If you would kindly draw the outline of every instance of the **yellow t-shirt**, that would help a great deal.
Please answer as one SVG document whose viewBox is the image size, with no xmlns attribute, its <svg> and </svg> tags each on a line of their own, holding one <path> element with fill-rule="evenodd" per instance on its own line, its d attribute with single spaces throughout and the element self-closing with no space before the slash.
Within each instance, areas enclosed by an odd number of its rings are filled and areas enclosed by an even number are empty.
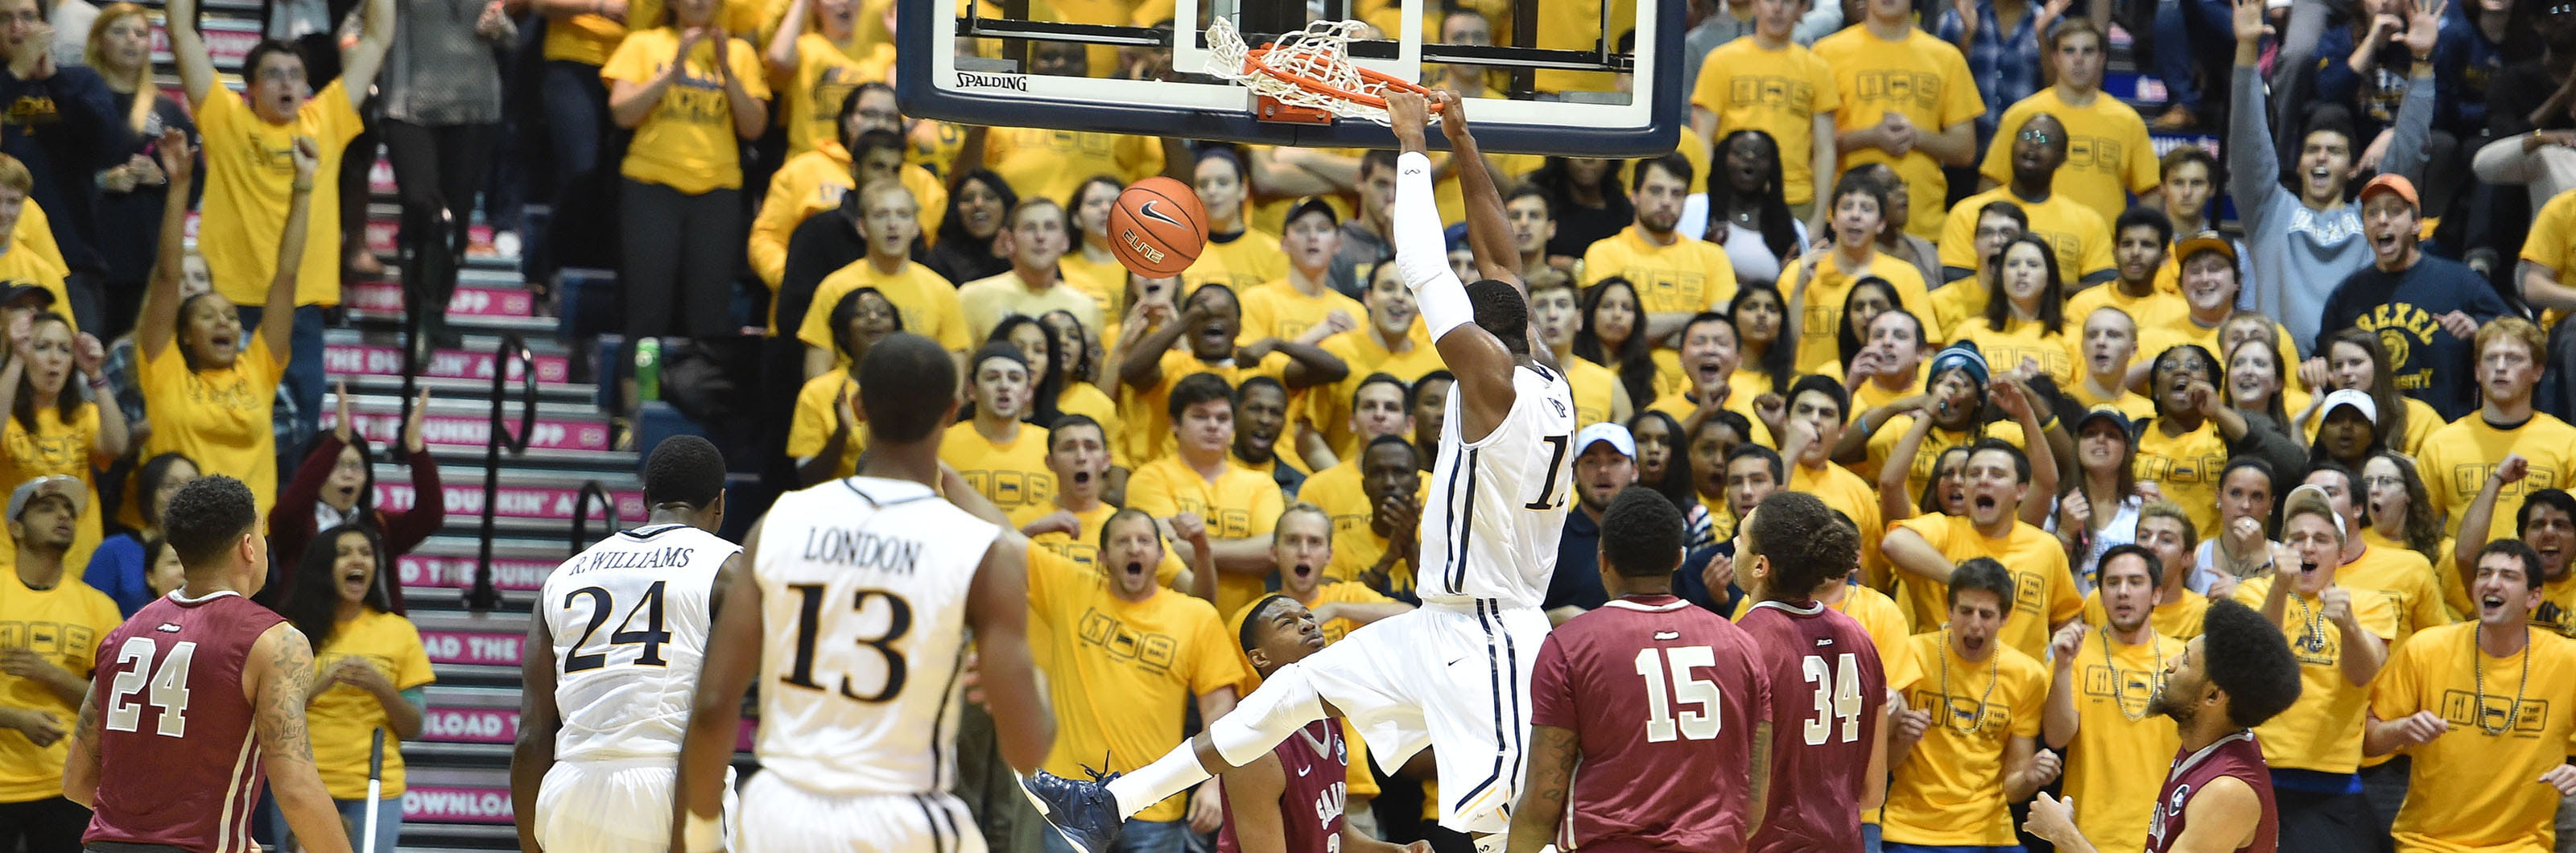
<svg viewBox="0 0 2576 853">
<path fill-rule="evenodd" d="M 1127 284 L 1131 273 L 1113 258 L 1098 262 L 1090 260 L 1079 245 L 1059 259 L 1059 268 L 1065 272 L 1067 281 L 1085 289 L 1093 299 L 1096 307 L 1107 326 L 1089 330 L 1105 351 L 1108 346 L 1114 345 L 1118 323 L 1107 318 L 1124 318 L 1126 312 Z"/>
<path fill-rule="evenodd" d="M 884 80 L 890 68 L 881 61 L 892 58 L 891 45 L 875 45 L 883 50 L 861 50 L 862 56 L 853 56 L 820 32 L 804 32 L 797 40 L 798 65 L 791 85 L 780 92 L 788 143 L 787 157 L 792 158 L 839 139 L 835 118 L 844 101 L 861 84 Z"/>
<path fill-rule="evenodd" d="M 2081 107 L 2066 102 L 2052 85 L 2006 108 L 1998 125 L 1998 141 L 2010 140 L 2030 117 L 2046 112 L 2063 124 L 2067 138 L 2067 160 L 2054 172 L 2053 190 L 2096 212 L 2105 222 L 2115 220 L 2129 206 L 2129 193 L 2143 193 L 2161 183 L 2161 165 L 2145 123 L 2133 108 L 2107 93 L 2097 91 L 2090 104 Z M 2010 144 L 1990 144 L 1980 166 L 1982 176 L 2007 185 L 2011 181 Z"/>
<path fill-rule="evenodd" d="M 271 353 L 263 335 L 249 333 L 249 345 L 229 368 L 190 371 L 175 341 L 157 356 L 138 352 L 137 378 L 153 425 L 144 447 L 144 458 L 167 452 L 183 453 L 203 471 L 228 474 L 241 479 L 254 495 L 260 517 L 265 518 L 277 495 L 277 469 L 272 407 L 287 360 L 284 353 Z"/>
<path fill-rule="evenodd" d="M 1063 557 L 1086 569 L 1096 569 L 1100 547 L 1100 535 L 1105 523 L 1122 508 L 1101 502 L 1088 512 L 1072 513 L 1082 527 L 1079 537 L 1052 531 L 1031 538 L 1032 544 Z M 1047 503 L 1026 505 L 1010 511 L 1009 517 L 1013 527 L 1021 527 L 1060 510 L 1060 506 L 1052 501 Z M 1166 549 L 1163 560 L 1156 568 L 1156 583 L 1169 586 L 1184 568 L 1176 555 Z"/>
<path fill-rule="evenodd" d="M 1815 373 L 1828 364 L 1839 363 L 1837 334 L 1843 320 L 1844 305 L 1856 280 L 1873 275 L 1887 280 L 1897 292 L 1899 306 L 1927 323 L 1934 317 L 1929 292 L 1917 268 L 1874 249 L 1866 266 L 1857 270 L 1845 270 L 1837 253 L 1816 266 L 1812 279 L 1806 284 L 1795 365 L 1800 373 Z"/>
<path fill-rule="evenodd" d="M 1860 531 L 1860 561 L 1864 574 L 1874 585 L 1884 579 L 1887 567 L 1879 546 L 1886 527 L 1878 501 L 1878 493 L 1874 486 L 1842 466 L 1828 462 L 1817 471 L 1795 461 L 1787 461 L 1788 478 L 1787 490 L 1812 494 L 1830 508 L 1841 512 L 1852 519 Z"/>
<path fill-rule="evenodd" d="M 1599 43 L 1617 45 L 1621 36 L 1633 30 L 1637 15 L 1637 0 L 1604 0 L 1600 3 L 1584 3 L 1573 0 L 1538 0 L 1536 25 L 1532 34 L 1539 48 L 1590 51 Z M 1558 93 L 1572 91 L 1613 92 L 1614 77 L 1611 73 L 1542 69 L 1534 74 L 1534 88 L 1542 92 Z M 1500 40 L 1501 25 L 1496 23 L 1496 44 L 1508 44 Z M 1489 14 L 1488 21 L 1509 20 L 1509 13 L 1497 18 Z M 1602 23 L 1606 20 L 1610 30 L 1604 33 Z M 1425 30 L 1427 38 L 1435 31 Z"/>
<path fill-rule="evenodd" d="M 2362 758 L 2363 724 L 2369 696 L 2367 687 L 2350 684 L 2339 667 L 2342 640 L 2340 628 L 2325 619 L 2321 601 L 2292 591 L 2286 599 L 2279 624 L 2301 669 L 2302 691 L 2293 705 L 2254 731 L 2264 748 L 2266 763 L 2274 769 L 2297 769 L 2339 774 L 2355 772 Z M 2385 642 L 2396 635 L 2398 618 L 2381 595 L 2353 594 L 2350 598 L 2353 615 L 2365 631 Z M 2259 611 L 2275 579 L 2268 575 L 2244 580 L 2231 597 Z"/>
<path fill-rule="evenodd" d="M 49 590 L 30 589 L 14 571 L 0 572 L 0 647 L 25 649 L 87 681 L 97 663 L 93 658 L 103 637 L 124 621 L 114 601 L 80 580 L 82 566 L 66 563 L 61 579 Z M 67 734 L 47 747 L 38 747 L 16 730 L 0 733 L 0 803 L 19 803 L 60 797 L 69 741 L 80 712 L 78 704 L 65 702 L 50 688 L 30 679 L 0 672 L 0 706 L 37 710 L 50 714 Z"/>
<path fill-rule="evenodd" d="M 1361 523 L 1350 529 L 1336 531 L 1333 546 L 1333 560 L 1324 572 L 1329 581 L 1357 581 L 1384 556 L 1391 546 L 1390 538 L 1377 535 L 1364 518 Z M 1410 560 L 1400 560 L 1388 570 L 1387 590 L 1400 594 L 1411 594 L 1416 588 L 1416 568 Z"/>
<path fill-rule="evenodd" d="M 2192 320 L 2187 310 L 2165 312 L 2158 322 L 2140 320 L 2136 359 L 2151 362 L 2168 348 L 2187 343 L 2202 346 L 2218 362 L 2223 375 L 2228 355 L 2220 340 L 2221 326 L 2202 328 Z M 2306 395 L 2298 388 L 2297 367 L 2299 363 L 2292 338 L 2287 329 L 2275 321 L 2273 334 L 2276 345 L 2276 356 L 2283 367 L 2287 385 L 2282 392 L 2285 410 L 2294 413 L 2305 407 Z"/>
<path fill-rule="evenodd" d="M 547 21 L 542 50 L 544 59 L 569 61 L 594 66 L 603 65 L 629 31 L 622 22 L 601 15 L 585 13 Z"/>
<path fill-rule="evenodd" d="M 1124 422 L 1110 398 L 1096 386 L 1088 382 L 1072 382 L 1065 387 L 1058 397 L 1057 404 L 1059 413 L 1085 415 L 1099 423 L 1105 436 L 1110 436 L 1108 443 L 1114 467 L 1131 467 L 1125 456 L 1125 446 L 1115 438 L 1122 434 Z"/>
<path fill-rule="evenodd" d="M 1204 519 L 1210 540 L 1267 538 L 1284 508 L 1280 488 L 1267 476 L 1229 463 L 1213 482 L 1201 477 L 1175 455 L 1144 464 L 1127 482 L 1126 505 L 1165 520 L 1186 511 Z M 1217 609 L 1230 613 L 1253 600 L 1264 590 L 1266 575 L 1220 574 L 1217 579 Z"/>
<path fill-rule="evenodd" d="M 1298 491 L 1298 501 L 1317 506 L 1331 518 L 1337 543 L 1341 534 L 1354 529 L 1366 529 L 1373 516 L 1373 506 L 1367 498 L 1356 458 L 1344 458 L 1333 465 L 1308 477 Z"/>
<path fill-rule="evenodd" d="M 2434 555 L 2426 555 L 2416 551 L 2406 543 L 2385 537 L 2375 527 L 2365 526 L 2360 533 L 2364 543 L 2374 552 L 2383 550 L 2413 553 L 2425 558 L 2446 609 L 2446 622 L 2456 622 L 2477 611 L 2468 596 L 2454 567 L 2452 557 L 2457 541 L 2447 536 L 2438 544 Z"/>
<path fill-rule="evenodd" d="M 1894 767 L 1881 826 L 1886 841 L 1922 845 L 2010 845 L 2016 843 L 2003 789 L 2004 756 L 2012 738 L 2035 738 L 2041 733 L 2049 678 L 2041 663 L 2006 644 L 1995 648 L 1987 661 L 1971 664 L 1949 648 L 1947 632 L 1936 631 L 1911 637 L 1908 648 L 1922 674 L 1906 697 L 1910 708 L 1931 709 L 1934 719 L 1910 754 Z"/>
<path fill-rule="evenodd" d="M 2203 595 L 2188 589 L 2182 589 L 2176 602 L 2154 605 L 2149 616 L 2150 627 L 2160 636 L 2187 640 L 2202 633 L 2204 617 L 2210 601 Z M 2097 589 L 2085 595 L 2081 619 L 2098 631 L 2109 625 L 2106 608 L 2102 602 L 2100 593 Z"/>
<path fill-rule="evenodd" d="M 1131 468 L 1160 459 L 1171 454 L 1176 443 L 1168 403 L 1170 390 L 1180 380 L 1196 373 L 1212 373 L 1225 380 L 1230 388 L 1238 386 L 1247 378 L 1257 375 L 1280 379 L 1291 360 L 1285 353 L 1274 352 L 1253 366 L 1238 366 L 1230 360 L 1220 365 L 1211 365 L 1199 360 L 1188 349 L 1177 349 L 1161 355 L 1162 382 L 1154 388 L 1144 389 L 1122 384 L 1119 404 L 1121 415 L 1130 428 L 1113 439 L 1124 443 Z"/>
<path fill-rule="evenodd" d="M 860 388 L 845 370 L 837 369 L 808 379 L 799 390 L 785 451 L 792 460 L 811 457 L 823 449 L 838 423 L 837 397 L 845 392 L 855 398 Z M 853 423 L 839 463 L 832 474 L 836 478 L 852 476 L 856 473 L 859 459 L 865 447 L 867 434 L 864 423 Z M 854 401 L 853 412 L 861 408 Z"/>
<path fill-rule="evenodd" d="M 1578 431 L 1585 426 L 1612 420 L 1616 412 L 1617 395 L 1622 386 L 1618 375 L 1609 369 L 1580 358 L 1558 358 L 1557 363 L 1564 369 L 1576 410 Z"/>
<path fill-rule="evenodd" d="M 60 411 L 48 402 L 33 409 L 36 429 L 30 432 L 13 413 L 0 412 L 6 426 L 0 426 L 0 483 L 24 483 L 42 475 L 68 475 L 81 481 L 89 496 L 76 523 L 76 535 L 63 560 L 66 566 L 85 567 L 102 538 L 100 506 L 92 473 L 96 437 L 99 431 L 99 412 L 95 403 L 82 403 L 68 423 L 60 417 Z"/>
<path fill-rule="evenodd" d="M 235 91 L 218 85 L 192 104 L 203 138 L 204 171 L 198 248 L 206 260 L 215 290 L 239 306 L 262 306 L 279 260 L 280 238 L 288 215 L 295 172 L 290 152 L 295 137 L 311 137 L 321 153 L 310 195 L 306 246 L 297 266 L 296 305 L 336 305 L 340 294 L 341 233 L 338 176 L 345 148 L 362 130 L 361 120 L 339 80 L 311 96 L 289 124 L 271 124 L 259 118 Z"/>
<path fill-rule="evenodd" d="M 774 289 L 783 276 L 788 246 L 794 230 L 811 215 L 839 209 L 843 196 L 853 188 L 850 155 L 837 141 L 824 140 L 813 150 L 789 159 L 773 177 L 750 229 L 746 255 L 754 271 Z M 907 165 L 899 172 L 899 182 L 914 195 L 918 209 L 917 219 L 924 235 L 935 234 L 945 216 L 948 195 L 945 187 L 934 174 L 918 166 Z M 1077 255 L 1069 255 L 1064 263 L 1071 264 Z M 776 332 L 774 316 L 770 331 Z"/>
<path fill-rule="evenodd" d="M 2069 290 L 2090 275 L 2115 272 L 2109 220 L 2067 192 L 2054 191 L 2046 201 L 2034 202 L 2015 195 L 2007 185 L 1970 196 L 1949 209 L 1939 241 L 1939 259 L 1944 268 L 1953 267 L 1976 271 L 1979 267 L 1975 233 L 1979 212 L 1990 202 L 2003 201 L 2017 204 L 2030 221 L 2024 233 L 2043 238 L 2054 249 L 2061 283 Z M 2071 322 L 2080 331 L 2081 320 Z"/>
<path fill-rule="evenodd" d="M 1199 258 L 1181 274 L 1180 296 L 1184 301 L 1205 284 L 1222 284 L 1235 292 L 1240 300 L 1243 293 L 1266 282 L 1286 278 L 1290 266 L 1278 235 L 1254 229 L 1247 229 L 1230 238 L 1213 234 Z M 1364 313 L 1354 316 L 1355 321 L 1364 319 Z"/>
<path fill-rule="evenodd" d="M 1057 713 L 1057 736 L 1044 768 L 1059 774 L 1076 773 L 1080 764 L 1106 771 L 1133 772 L 1181 743 L 1185 710 L 1196 697 L 1241 682 L 1244 671 L 1234 650 L 1240 646 L 1223 631 L 1217 609 L 1196 598 L 1160 587 L 1143 603 L 1119 599 L 1099 573 L 1034 544 L 1027 552 L 1032 635 L 1045 635 L 1045 643 L 1032 643 Z M 1172 821 L 1182 819 L 1187 799 L 1175 796 L 1140 812 L 1138 820 Z"/>
<path fill-rule="evenodd" d="M 1928 324 L 1926 343 L 1945 342 L 1954 338 L 1962 327 L 1973 318 L 1982 316 L 1989 299 L 1988 284 L 1973 276 L 1940 285 L 1930 292 L 1933 316 L 1925 319 Z"/>
<path fill-rule="evenodd" d="M 2054 625 L 2079 618 L 2082 608 L 2062 546 L 2054 536 L 2025 522 L 2014 521 L 2011 532 L 2000 538 L 1984 537 L 1968 518 L 1935 513 L 1897 522 L 1895 526 L 1913 531 L 1954 563 L 1978 557 L 1994 558 L 2012 573 L 2015 601 L 1997 638 L 2035 660 L 2046 656 Z M 1901 579 L 1906 601 L 1917 625 L 1939 625 L 1947 620 L 1947 585 L 1906 573 Z"/>
<path fill-rule="evenodd" d="M 2429 434 L 2419 452 L 2416 465 L 2426 485 L 2431 506 L 2446 511 L 2448 532 L 2456 537 L 2463 516 L 2495 468 L 2509 455 L 2520 454 L 2530 463 L 2526 477 L 2502 488 L 2495 502 L 2487 539 L 2508 538 L 2514 534 L 2514 521 L 2527 493 L 2549 488 L 2568 488 L 2576 471 L 2576 428 L 2546 413 L 2535 412 L 2530 420 L 2516 430 L 2501 430 L 2486 422 L 2481 412 L 2473 412 Z"/>
<path fill-rule="evenodd" d="M 388 727 L 388 716 L 376 696 L 348 683 L 335 683 L 308 703 L 307 715 L 315 767 L 333 799 L 365 799 L 374 729 Z M 367 608 L 359 617 L 339 623 L 328 641 L 314 653 L 316 680 L 347 658 L 361 658 L 400 691 L 422 687 L 435 681 L 430 661 L 415 625 L 403 616 Z M 382 777 L 382 797 L 398 797 L 404 789 L 404 775 L 399 740 L 388 730 Z"/>
<path fill-rule="evenodd" d="M 1255 338 L 1276 337 L 1293 340 L 1311 329 L 1336 310 L 1344 311 L 1357 327 L 1366 325 L 1367 311 L 1363 304 L 1333 289 L 1327 284 L 1319 284 L 1317 295 L 1309 296 L 1297 290 L 1289 279 L 1284 276 L 1240 291 L 1242 334 Z"/>
<path fill-rule="evenodd" d="M 2397 620 L 2396 634 L 2390 639 L 2391 650 L 2403 646 L 2416 633 L 2455 622 L 2444 603 L 2442 592 L 2429 561 L 2420 553 L 2401 547 L 2381 547 L 2367 545 L 2362 555 L 2338 569 L 2336 583 L 2357 595 L 2370 594 L 2382 597 Z"/>
<path fill-rule="evenodd" d="M 1006 513 L 1024 506 L 1050 505 L 1057 490 L 1055 476 L 1046 465 L 1046 431 L 1021 423 L 1013 440 L 999 444 L 985 438 L 970 420 L 952 424 L 946 431 L 940 449 L 941 461 L 958 471 L 965 481 Z"/>
<path fill-rule="evenodd" d="M 33 199 L 23 202 L 20 217 L 5 246 L 0 246 L 0 281 L 37 284 L 53 294 L 55 310 L 70 319 L 68 292 L 64 281 L 69 267 L 60 257 L 59 246 L 52 239 L 42 211 Z"/>
<path fill-rule="evenodd" d="M 2535 215 L 2523 244 L 2520 258 L 2548 268 L 2559 274 L 2561 281 L 2566 281 L 2571 270 L 2571 263 L 2576 263 L 2576 190 L 2553 196 Z M 2543 314 L 2541 326 L 2544 330 L 2552 329 L 2568 313 L 2560 309 L 2551 309 Z"/>
<path fill-rule="evenodd" d="M 620 174 L 640 183 L 659 184 L 689 195 L 742 187 L 737 132 L 712 43 L 700 43 L 686 59 L 686 69 L 633 133 Z M 630 33 L 600 71 L 603 81 L 645 84 L 659 77 L 678 56 L 681 35 L 669 26 Z M 731 39 L 724 60 L 735 78 L 752 98 L 766 100 L 770 92 L 758 54 L 746 41 Z"/>
<path fill-rule="evenodd" d="M 1593 243 L 1586 252 L 1582 266 L 1585 287 L 1613 276 L 1628 278 L 1636 291 L 1643 312 L 1695 314 L 1722 308 L 1733 298 L 1737 284 L 1731 264 L 1722 246 L 1677 235 L 1671 245 L 1658 245 L 1635 224 L 1617 234 Z"/>
<path fill-rule="evenodd" d="M 1038 317 L 1059 310 L 1070 313 L 1087 329 L 1100 329 L 1102 320 L 1098 302 L 1092 295 L 1098 287 L 1073 284 L 1074 270 L 1060 270 L 1060 281 L 1042 290 L 1032 290 L 1015 270 L 964 283 L 956 288 L 955 295 L 966 324 L 966 332 L 970 341 L 984 341 L 1003 320 L 1015 315 Z"/>
<path fill-rule="evenodd" d="M 2489 657 L 2475 646 L 2476 624 L 2461 624 L 2425 630 L 2406 648 L 2394 653 L 2371 685 L 2370 709 L 2383 720 L 2397 719 L 2432 710 L 2450 724 L 2448 730 L 2431 741 L 2404 751 L 2413 757 L 2410 789 L 2429 795 L 2409 798 L 2394 819 L 2394 837 L 2400 850 L 2548 852 L 2559 798 L 2536 779 L 2565 760 L 2576 732 L 2576 671 L 2576 642 L 2534 629 L 2523 653 L 2504 658 Z"/>
<path fill-rule="evenodd" d="M 2132 464 L 2133 477 L 2139 483 L 2155 483 L 2166 498 L 2180 504 L 2195 528 L 2204 538 L 2211 538 L 2222 532 L 2218 507 L 2219 484 L 2230 453 L 2214 422 L 2204 421 L 2198 428 L 2175 435 L 2168 435 L 2162 427 L 2151 422 L 2140 431 Z"/>
<path fill-rule="evenodd" d="M 1377 340 L 1375 329 L 1364 327 L 1330 336 L 1318 346 L 1343 360 L 1349 369 L 1344 379 L 1311 389 L 1303 395 L 1301 419 L 1323 435 L 1338 459 L 1357 459 L 1361 448 L 1356 434 L 1351 430 L 1352 396 L 1368 376 L 1382 371 L 1410 385 L 1433 370 L 1444 369 L 1444 363 L 1434 346 L 1414 340 L 1406 353 L 1392 353 Z"/>
<path fill-rule="evenodd" d="M 825 277 L 817 286 L 814 299 L 798 327 L 797 338 L 808 346 L 838 353 L 830 323 L 831 312 L 842 297 L 862 287 L 875 287 L 896 307 L 904 331 L 929 337 L 953 352 L 968 352 L 974 345 L 958 299 L 958 289 L 927 267 L 907 260 L 896 275 L 882 275 L 870 260 L 861 258 Z"/>
<path fill-rule="evenodd" d="M 2176 315 L 2188 315 L 2188 303 L 2176 292 L 2153 289 L 2145 297 L 2128 297 L 2114 280 L 2083 289 L 2068 297 L 2064 315 L 2068 323 L 2080 332 L 2082 326 L 2098 309 L 2106 306 L 2118 308 L 2129 316 L 2135 329 L 2142 331 L 2151 325 L 2170 325 Z M 2141 348 L 2133 355 L 2133 359 L 2148 360 L 2153 356 Z"/>
<path fill-rule="evenodd" d="M 2097 631 L 2078 648 L 2071 672 L 2079 729 L 2065 751 L 2064 792 L 2075 804 L 2076 823 L 2084 836 L 2105 849 L 2144 849 L 2161 777 L 2141 770 L 2171 761 L 2180 748 L 2179 731 L 2167 718 L 2147 711 L 2163 682 L 2165 661 L 2181 653 L 2187 642 L 2155 632 L 2146 644 L 2126 645 L 2108 638 L 2107 632 Z"/>
<path fill-rule="evenodd" d="M 1780 153 L 1784 198 L 1794 207 L 1814 200 L 1812 155 L 1815 116 L 1839 110 L 1843 99 L 1830 66 L 1808 49 L 1791 42 L 1778 50 L 1764 49 L 1752 35 L 1745 35 L 1717 47 L 1703 60 L 1691 100 L 1693 106 L 1716 114 L 1715 137 L 1719 139 L 1738 129 L 1759 129 L 1772 136 Z"/>
<path fill-rule="evenodd" d="M 1745 439 L 1770 448 L 1777 445 L 1765 422 L 1759 418 L 1753 406 L 1757 393 L 1741 386 L 1730 384 L 1728 395 L 1721 405 L 1722 410 L 1734 412 L 1745 417 L 1753 432 Z M 1677 390 L 1660 397 L 1648 405 L 1648 409 L 1665 413 L 1679 422 L 1685 422 L 1700 408 L 1695 392 Z M 1681 446 L 1685 442 L 1677 438 L 1676 444 Z"/>
<path fill-rule="evenodd" d="M 2109 405 L 2119 410 L 2134 423 L 2155 416 L 2154 401 L 2140 394 L 2122 389 L 2116 398 L 2104 398 L 2091 393 L 2084 382 L 2080 379 L 2069 385 L 2061 385 L 2061 390 L 2081 408 L 2088 410 L 2097 405 Z"/>
<path fill-rule="evenodd" d="M 1984 114 L 1984 105 L 1967 62 L 1957 48 L 1920 29 L 1909 29 L 1904 38 L 1891 41 L 1872 34 L 1863 22 L 1816 41 L 1813 51 L 1833 69 L 1843 108 L 1837 111 L 1837 131 L 1849 131 L 1882 123 L 1889 112 L 1903 113 L 1920 134 L 1936 133 Z M 1946 179 L 1939 164 L 1919 148 L 1899 158 L 1873 147 L 1845 152 L 1840 167 L 1845 170 L 1870 163 L 1889 163 L 1906 183 L 1913 206 L 1907 232 L 1926 239 L 1940 239 L 1943 210 L 1939 201 L 1949 197 Z"/>
<path fill-rule="evenodd" d="M 1023 198 L 1044 197 L 1066 204 L 1081 182 L 1099 174 L 1113 177 L 1123 185 L 1162 172 L 1165 166 L 1161 143 L 1156 137 L 1019 127 L 995 127 L 987 130 L 985 162 Z M 1270 242 L 1274 251 L 1278 244 L 1274 237 Z"/>
<path fill-rule="evenodd" d="M 1905 494 L 1909 501 L 1922 495 L 1925 486 L 1930 480 L 1942 453 L 1952 447 L 1971 445 L 1979 439 L 1978 433 L 1971 431 L 1953 431 L 1936 426 L 1927 432 L 1910 467 Z M 1897 415 L 1888 419 L 1871 437 L 1866 447 L 1866 461 L 1854 471 L 1872 484 L 1878 483 L 1880 474 L 1897 444 L 1912 425 L 1913 415 Z M 1984 424 L 1983 436 L 2004 440 L 2030 453 L 2031 446 L 2018 424 L 2007 420 Z"/>
<path fill-rule="evenodd" d="M 1902 692 L 1912 687 L 1923 675 L 1908 645 L 1914 632 L 1901 607 L 1887 595 L 1867 586 L 1846 584 L 1844 596 L 1831 607 L 1860 623 L 1871 639 L 1875 650 L 1880 654 L 1886 685 Z M 1740 622 L 1756 602 L 1750 595 L 1739 600 L 1729 619 Z M 1873 814 L 1868 816 L 1874 822 Z"/>
<path fill-rule="evenodd" d="M 2003 330 L 1994 329 L 1984 315 L 1967 319 L 1954 333 L 1953 338 L 1976 343 L 1989 365 L 1998 370 L 2016 370 L 2025 359 L 2032 360 L 2062 388 L 2082 380 L 2079 369 L 2084 362 L 2079 353 L 2081 326 L 2070 322 L 2064 324 L 2059 332 L 2049 332 L 2036 320 L 2024 321 L 2007 318 Z"/>
</svg>

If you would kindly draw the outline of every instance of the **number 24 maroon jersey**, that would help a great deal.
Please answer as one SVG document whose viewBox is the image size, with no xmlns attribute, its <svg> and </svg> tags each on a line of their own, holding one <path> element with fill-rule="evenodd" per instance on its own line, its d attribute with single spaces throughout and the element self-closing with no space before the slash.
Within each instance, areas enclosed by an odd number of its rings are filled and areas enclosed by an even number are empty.
<svg viewBox="0 0 2576 853">
<path fill-rule="evenodd" d="M 244 673 L 250 652 L 261 635 L 284 620 L 276 613 L 229 591 L 188 602 L 170 594 L 147 605 L 103 640 L 89 701 L 99 714 L 101 769 L 94 815 L 82 840 L 170 846 L 199 853 L 257 853 L 248 826 L 264 785 L 261 745 L 257 742 L 254 710 L 244 694 Z"/>
</svg>

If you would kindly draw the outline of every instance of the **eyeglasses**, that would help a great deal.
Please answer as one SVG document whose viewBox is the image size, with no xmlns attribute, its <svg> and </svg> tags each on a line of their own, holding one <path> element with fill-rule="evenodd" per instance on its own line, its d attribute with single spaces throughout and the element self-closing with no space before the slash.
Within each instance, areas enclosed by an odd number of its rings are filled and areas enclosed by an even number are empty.
<svg viewBox="0 0 2576 853">
<path fill-rule="evenodd" d="M 2404 482 L 2402 478 L 2394 475 L 2378 475 L 2361 477 L 2361 484 L 2366 488 L 2377 488 L 2382 486 L 2397 487 L 2403 486 Z"/>
<path fill-rule="evenodd" d="M 2025 130 L 2016 135 L 2016 140 L 2042 144 L 2047 144 L 2052 141 L 2052 137 L 2044 131 L 2030 130 Z"/>
</svg>

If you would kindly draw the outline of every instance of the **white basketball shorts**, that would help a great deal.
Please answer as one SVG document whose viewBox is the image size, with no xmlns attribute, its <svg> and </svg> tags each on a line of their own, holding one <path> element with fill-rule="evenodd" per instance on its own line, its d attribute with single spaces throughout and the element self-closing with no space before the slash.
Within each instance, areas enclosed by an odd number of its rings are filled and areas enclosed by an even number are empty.
<svg viewBox="0 0 2576 853">
<path fill-rule="evenodd" d="M 541 784 L 534 821 L 536 839 L 550 853 L 667 853 L 675 774 L 673 758 L 658 757 L 599 761 L 561 761 L 553 765 Z M 734 787 L 734 771 L 727 767 L 723 814 L 730 825 L 740 813 Z M 658 821 L 644 816 L 661 816 Z"/>
<path fill-rule="evenodd" d="M 967 807 L 948 793 L 839 795 L 817 792 L 802 788 L 771 771 L 754 775 L 742 788 L 743 816 L 733 849 L 761 853 L 846 853 L 856 851 L 891 853 L 986 853 L 985 843 Z"/>
</svg>

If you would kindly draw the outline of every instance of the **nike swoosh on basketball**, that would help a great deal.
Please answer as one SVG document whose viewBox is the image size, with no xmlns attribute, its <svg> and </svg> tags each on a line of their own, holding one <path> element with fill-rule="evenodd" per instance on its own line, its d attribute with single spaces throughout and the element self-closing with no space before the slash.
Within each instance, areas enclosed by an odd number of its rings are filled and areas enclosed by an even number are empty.
<svg viewBox="0 0 2576 853">
<path fill-rule="evenodd" d="M 1160 199 L 1154 199 L 1147 201 L 1139 207 L 1138 214 L 1145 217 L 1169 224 L 1175 227 L 1187 228 L 1188 226 L 1162 211 L 1157 209 Z"/>
</svg>

